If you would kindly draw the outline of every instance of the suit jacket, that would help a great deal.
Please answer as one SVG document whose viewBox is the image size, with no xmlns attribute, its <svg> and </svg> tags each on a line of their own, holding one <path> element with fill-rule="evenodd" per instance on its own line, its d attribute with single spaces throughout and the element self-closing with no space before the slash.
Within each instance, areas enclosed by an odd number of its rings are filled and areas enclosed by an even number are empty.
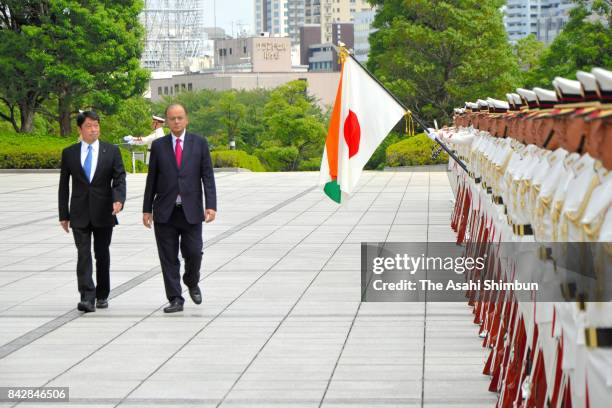
<svg viewBox="0 0 612 408">
<path fill-rule="evenodd" d="M 208 144 L 205 138 L 191 133 L 185 133 L 184 148 L 180 169 L 176 163 L 176 158 L 173 145 L 173 136 L 169 134 L 154 141 L 151 147 L 149 166 L 144 197 L 143 212 L 148 213 L 153 213 L 154 222 L 165 223 L 169 220 L 176 203 L 177 197 L 180 193 L 185 217 L 188 223 L 195 224 L 203 222 L 204 218 L 203 191 L 206 202 L 206 208 L 216 210 L 216 190 L 212 162 Z"/>
<path fill-rule="evenodd" d="M 58 194 L 59 220 L 70 220 L 72 227 L 82 228 L 87 227 L 90 223 L 95 227 L 105 227 L 114 226 L 118 221 L 112 214 L 114 202 L 125 203 L 126 193 L 126 174 L 118 147 L 99 140 L 99 148 L 98 159 L 93 179 L 89 182 L 81 164 L 81 143 L 74 144 L 64 149 L 62 153 L 60 178 Z M 72 193 L 69 206 L 69 180 L 72 176 Z"/>
</svg>

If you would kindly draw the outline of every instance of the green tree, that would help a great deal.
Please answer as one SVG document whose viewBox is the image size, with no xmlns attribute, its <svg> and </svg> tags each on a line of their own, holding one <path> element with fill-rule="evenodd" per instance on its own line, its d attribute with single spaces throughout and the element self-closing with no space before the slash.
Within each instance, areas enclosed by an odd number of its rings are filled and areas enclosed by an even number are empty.
<svg viewBox="0 0 612 408">
<path fill-rule="evenodd" d="M 140 136 L 147 136 L 152 132 L 151 125 L 151 107 L 149 102 L 140 96 L 121 101 L 115 114 L 102 117 L 101 129 L 101 133 L 105 140 L 115 143 L 123 143 L 123 137 L 127 135 Z"/>
<path fill-rule="evenodd" d="M 601 0 L 594 0 L 590 6 L 588 2 L 578 1 L 577 6 L 570 11 L 570 19 L 562 31 L 542 54 L 536 66 L 527 74 L 526 85 L 531 87 L 536 86 L 550 87 L 550 81 L 557 76 L 574 78 L 577 70 L 588 70 L 596 66 L 608 68 L 612 65 L 612 10 L 609 4 Z"/>
<path fill-rule="evenodd" d="M 276 147 L 295 147 L 297 154 L 293 155 L 293 150 L 281 149 L 275 149 L 275 153 L 282 153 L 284 162 L 289 157 L 293 156 L 293 161 L 283 169 L 293 171 L 299 168 L 300 162 L 321 154 L 325 139 L 326 131 L 324 124 L 324 117 L 319 107 L 315 104 L 313 99 L 307 93 L 305 81 L 291 81 L 271 92 L 270 101 L 265 105 L 264 114 L 266 118 L 268 131 L 267 135 L 268 143 L 264 146 L 269 149 Z"/>
<path fill-rule="evenodd" d="M 50 89 L 44 77 L 45 59 L 36 51 L 37 41 L 37 36 L 29 27 L 40 25 L 49 11 L 48 2 L 37 0 L 0 0 L 0 75 L 3 79 L 0 83 L 0 100 L 5 105 L 6 111 L 0 111 L 0 118 L 10 123 L 16 132 L 29 133 L 33 130 L 34 116 L 36 111 L 44 101 L 49 98 Z"/>
<path fill-rule="evenodd" d="M 10 83 L 26 83 L 29 91 L 42 93 L 37 100 L 52 96 L 57 104 L 57 111 L 42 109 L 40 105 L 34 107 L 59 121 L 61 135 L 67 136 L 71 130 L 71 117 L 79 108 L 92 107 L 102 112 L 113 113 L 117 110 L 120 101 L 143 93 L 149 77 L 148 71 L 140 68 L 140 58 L 143 47 L 144 29 L 137 19 L 143 7 L 143 0 L 59 0 L 25 1 L 29 8 L 17 7 L 22 1 L 0 0 L 0 7 L 4 17 L 22 14 L 26 17 L 19 30 L 1 30 L 7 32 L 2 39 L 2 68 L 11 63 L 31 65 L 32 69 L 13 70 Z M 26 47 L 8 54 L 6 48 Z M 24 90 L 15 93 L 19 95 L 27 94 Z M 4 20 L 3 27 L 8 24 Z"/>
<path fill-rule="evenodd" d="M 235 146 L 236 138 L 246 113 L 246 106 L 238 101 L 235 92 L 230 91 L 223 94 L 219 100 L 216 107 L 220 115 L 220 123 L 225 127 L 228 142 L 231 145 L 233 141 Z"/>
<path fill-rule="evenodd" d="M 237 100 L 246 107 L 245 118 L 240 126 L 238 138 L 236 138 L 237 144 L 236 148 L 247 151 L 252 154 L 261 144 L 262 139 L 266 131 L 266 120 L 264 114 L 265 106 L 270 98 L 271 91 L 262 89 L 257 89 L 248 91 L 243 90 L 236 93 Z"/>
<path fill-rule="evenodd" d="M 527 71 L 537 66 L 539 58 L 540 58 L 546 47 L 544 43 L 537 40 L 536 35 L 530 34 L 529 36 L 519 39 L 513 47 L 515 55 L 517 56 L 519 66 L 523 71 Z"/>
<path fill-rule="evenodd" d="M 369 69 L 397 96 L 412 110 L 430 124 L 434 119 L 448 124 L 451 120 L 453 107 L 461 105 L 467 100 L 482 97 L 499 97 L 515 84 L 518 74 L 517 63 L 507 39 L 500 9 L 504 0 L 483 1 L 473 0 L 370 0 L 378 9 L 373 25 L 379 30 L 370 35 L 371 50 L 368 62 Z"/>
</svg>

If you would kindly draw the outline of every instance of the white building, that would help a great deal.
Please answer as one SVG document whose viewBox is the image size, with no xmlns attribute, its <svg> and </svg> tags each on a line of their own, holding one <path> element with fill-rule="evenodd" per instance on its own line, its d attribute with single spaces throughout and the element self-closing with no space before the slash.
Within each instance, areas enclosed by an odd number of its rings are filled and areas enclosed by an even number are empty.
<svg viewBox="0 0 612 408">
<path fill-rule="evenodd" d="M 306 23 L 321 24 L 321 39 L 323 43 L 332 42 L 332 23 L 345 23 L 354 22 L 354 14 L 359 12 L 371 10 L 372 6 L 365 0 L 310 0 L 312 10 L 311 17 L 311 21 L 306 21 Z"/>
<path fill-rule="evenodd" d="M 570 0 L 507 0 L 507 4 L 503 7 L 504 19 L 504 24 L 510 41 L 514 42 L 531 34 L 535 35 L 537 39 L 547 44 L 553 41 L 555 37 L 559 34 L 569 19 L 569 11 L 575 4 Z"/>
<path fill-rule="evenodd" d="M 376 31 L 372 26 L 376 12 L 375 10 L 358 11 L 354 13 L 354 55 L 359 62 L 364 63 L 367 61 L 370 50 L 369 35 Z"/>
<path fill-rule="evenodd" d="M 299 27 L 303 25 L 305 20 L 304 10 L 305 0 L 254 0 L 255 4 L 255 26 L 256 34 L 267 33 L 272 37 L 290 37 L 293 45 L 299 44 Z"/>
</svg>

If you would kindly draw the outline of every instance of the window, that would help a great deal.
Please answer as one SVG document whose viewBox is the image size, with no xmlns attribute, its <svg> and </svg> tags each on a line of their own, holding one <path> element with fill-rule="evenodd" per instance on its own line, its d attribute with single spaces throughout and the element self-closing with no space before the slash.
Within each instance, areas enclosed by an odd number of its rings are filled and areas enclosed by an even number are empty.
<svg viewBox="0 0 612 408">
<path fill-rule="evenodd" d="M 229 54 L 232 55 L 232 48 L 229 48 Z"/>
<path fill-rule="evenodd" d="M 175 93 L 179 93 L 179 84 L 176 84 L 174 85 Z"/>
<path fill-rule="evenodd" d="M 162 93 L 162 87 L 158 87 L 158 95 L 161 95 Z"/>
<path fill-rule="evenodd" d="M 164 87 L 164 95 L 168 95 L 168 87 Z"/>
<path fill-rule="evenodd" d="M 189 90 L 187 91 L 191 91 L 193 90 L 193 86 L 192 83 L 188 83 L 187 89 Z"/>
<path fill-rule="evenodd" d="M 247 52 L 247 48 L 245 45 L 243 48 L 243 53 L 246 54 Z"/>
</svg>

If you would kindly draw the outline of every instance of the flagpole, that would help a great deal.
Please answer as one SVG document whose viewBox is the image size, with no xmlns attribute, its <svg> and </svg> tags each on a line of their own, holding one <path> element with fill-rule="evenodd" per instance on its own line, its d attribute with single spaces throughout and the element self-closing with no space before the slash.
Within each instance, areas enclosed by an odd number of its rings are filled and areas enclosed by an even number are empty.
<svg viewBox="0 0 612 408">
<path fill-rule="evenodd" d="M 452 150 L 447 147 L 437 136 L 435 133 L 429 131 L 428 127 L 412 112 L 390 91 L 362 64 L 344 47 L 339 47 L 334 44 L 331 44 L 340 55 L 343 50 L 349 56 L 382 88 L 386 91 L 388 95 L 392 97 L 405 111 L 410 112 L 415 121 L 422 127 L 427 134 L 429 138 L 437 142 L 448 155 L 453 158 L 462 169 L 468 174 L 468 169 L 464 162 L 457 157 Z"/>
</svg>

